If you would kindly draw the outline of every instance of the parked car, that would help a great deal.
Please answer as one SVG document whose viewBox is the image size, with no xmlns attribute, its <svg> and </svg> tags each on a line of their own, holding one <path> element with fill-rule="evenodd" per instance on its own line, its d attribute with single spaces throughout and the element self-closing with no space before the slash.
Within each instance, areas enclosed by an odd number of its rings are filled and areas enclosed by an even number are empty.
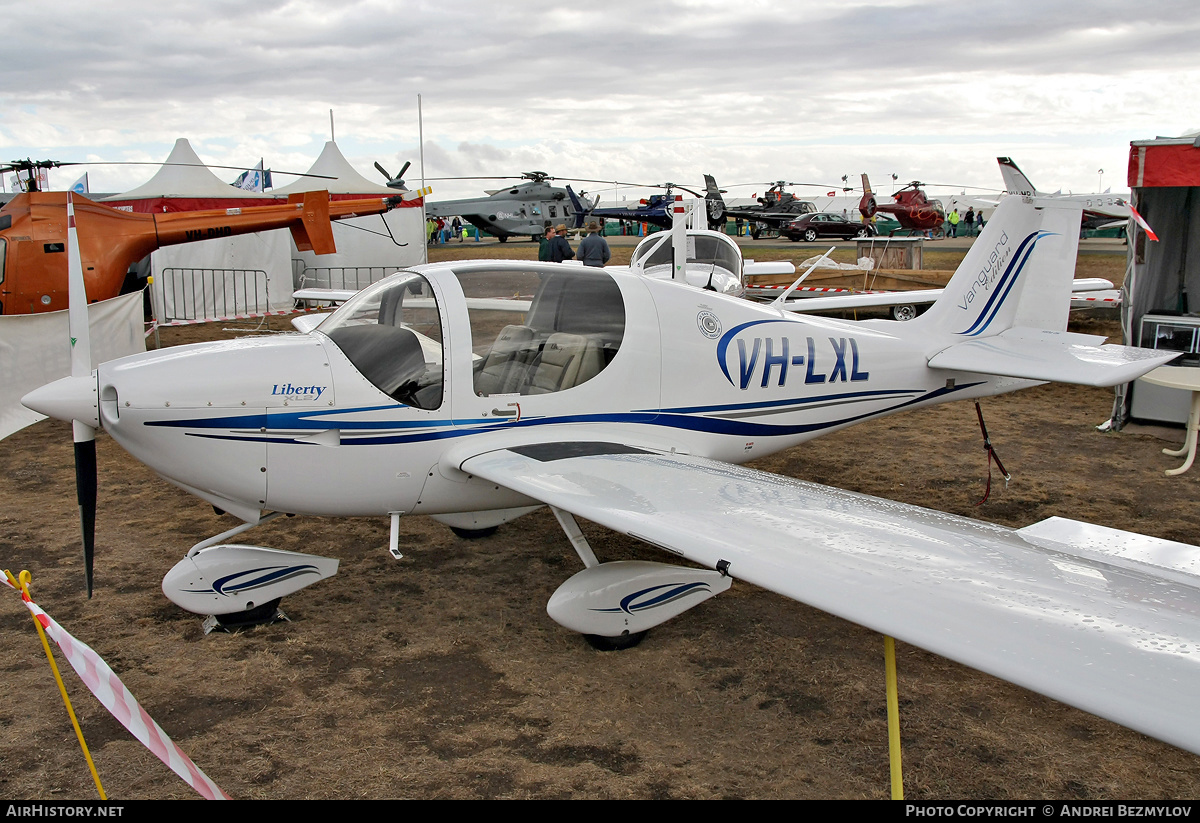
<svg viewBox="0 0 1200 823">
<path fill-rule="evenodd" d="M 813 242 L 820 238 L 833 237 L 843 239 L 874 236 L 877 232 L 871 223 L 851 222 L 839 214 L 827 213 L 805 214 L 780 229 L 782 235 L 793 241 L 803 240 Z"/>
</svg>

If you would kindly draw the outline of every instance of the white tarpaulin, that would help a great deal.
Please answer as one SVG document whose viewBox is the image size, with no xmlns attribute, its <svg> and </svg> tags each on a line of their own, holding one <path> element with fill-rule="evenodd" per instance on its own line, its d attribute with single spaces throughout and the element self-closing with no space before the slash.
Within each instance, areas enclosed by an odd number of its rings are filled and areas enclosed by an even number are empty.
<svg viewBox="0 0 1200 823">
<path fill-rule="evenodd" d="M 27 315 L 0 316 L 0 439 L 46 417 L 23 407 L 19 401 L 27 392 L 70 374 L 70 339 L 67 310 Z M 145 350 L 142 292 L 137 292 L 88 305 L 93 368 L 103 362 Z"/>
</svg>

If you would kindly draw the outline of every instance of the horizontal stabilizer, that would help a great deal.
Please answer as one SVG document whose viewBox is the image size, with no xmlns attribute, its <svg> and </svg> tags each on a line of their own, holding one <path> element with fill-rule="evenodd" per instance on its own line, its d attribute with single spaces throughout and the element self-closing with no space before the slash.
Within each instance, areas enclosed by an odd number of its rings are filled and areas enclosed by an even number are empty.
<svg viewBox="0 0 1200 823">
<path fill-rule="evenodd" d="M 744 275 L 749 276 L 772 275 L 787 274 L 794 274 L 796 270 L 795 264 L 785 261 L 762 261 L 746 260 L 744 263 Z"/>
<path fill-rule="evenodd" d="M 1179 356 L 1179 352 L 1165 352 L 1103 343 L 1104 337 L 1037 329 L 1012 328 L 996 336 L 955 344 L 929 358 L 929 367 L 1026 379 L 1106 387 L 1129 382 Z"/>
</svg>

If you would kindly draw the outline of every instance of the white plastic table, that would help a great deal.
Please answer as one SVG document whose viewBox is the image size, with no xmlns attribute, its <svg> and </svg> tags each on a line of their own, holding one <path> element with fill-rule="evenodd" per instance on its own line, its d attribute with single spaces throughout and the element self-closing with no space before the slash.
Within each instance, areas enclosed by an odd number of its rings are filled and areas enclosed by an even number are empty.
<svg viewBox="0 0 1200 823">
<path fill-rule="evenodd" d="M 1196 455 L 1198 428 L 1200 428 L 1200 367 L 1160 366 L 1140 378 L 1149 383 L 1169 388 L 1181 389 L 1191 391 L 1191 402 L 1184 444 L 1179 450 L 1163 449 L 1163 453 L 1172 456 L 1187 455 L 1183 465 L 1176 469 L 1167 470 L 1165 474 L 1174 476 L 1186 472 L 1192 465 Z"/>
</svg>

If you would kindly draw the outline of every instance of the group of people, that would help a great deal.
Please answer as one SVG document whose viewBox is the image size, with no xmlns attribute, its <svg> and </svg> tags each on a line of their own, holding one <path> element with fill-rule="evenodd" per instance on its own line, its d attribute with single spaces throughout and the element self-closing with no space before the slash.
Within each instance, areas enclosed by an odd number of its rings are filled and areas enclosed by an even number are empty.
<svg viewBox="0 0 1200 823">
<path fill-rule="evenodd" d="M 544 238 L 540 242 L 538 259 L 542 261 L 559 262 L 578 258 L 585 266 L 602 267 L 611 259 L 611 253 L 607 242 L 599 233 L 599 226 L 594 220 L 587 224 L 587 235 L 580 243 L 577 250 L 573 250 L 569 241 L 565 224 L 546 227 Z"/>
<path fill-rule="evenodd" d="M 957 208 L 953 208 L 947 216 L 948 231 L 946 236 L 957 237 L 957 231 L 960 221 L 964 226 L 965 236 L 973 236 L 976 232 L 976 223 L 978 223 L 978 230 L 983 230 L 984 222 L 982 210 L 977 214 L 973 207 L 969 207 L 965 215 L 960 215 Z"/>
<path fill-rule="evenodd" d="M 427 241 L 429 245 L 448 243 L 452 239 L 456 239 L 460 242 L 466 239 L 467 232 L 459 216 L 455 216 L 448 222 L 442 218 L 429 216 L 426 221 Z"/>
</svg>

